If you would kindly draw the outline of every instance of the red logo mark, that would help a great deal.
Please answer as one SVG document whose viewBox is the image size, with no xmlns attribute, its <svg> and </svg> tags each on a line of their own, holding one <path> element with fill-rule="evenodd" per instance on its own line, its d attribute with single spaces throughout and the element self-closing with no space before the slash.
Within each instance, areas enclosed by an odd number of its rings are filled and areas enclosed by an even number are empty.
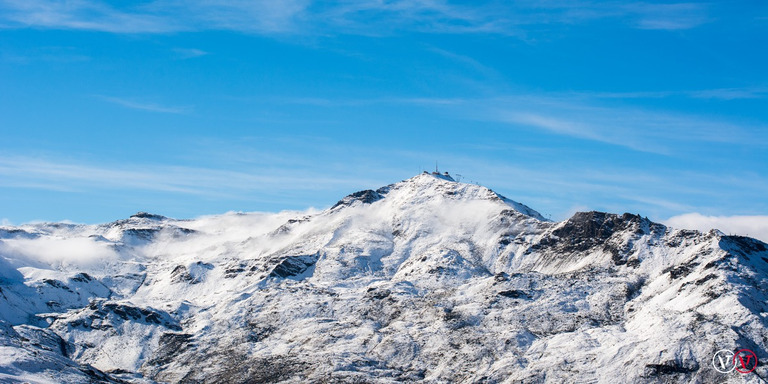
<svg viewBox="0 0 768 384">
<path fill-rule="evenodd" d="M 756 369 L 758 363 L 756 354 L 752 351 L 747 349 L 741 349 L 734 354 L 733 358 L 735 369 L 739 372 L 743 374 L 750 373 Z"/>
</svg>

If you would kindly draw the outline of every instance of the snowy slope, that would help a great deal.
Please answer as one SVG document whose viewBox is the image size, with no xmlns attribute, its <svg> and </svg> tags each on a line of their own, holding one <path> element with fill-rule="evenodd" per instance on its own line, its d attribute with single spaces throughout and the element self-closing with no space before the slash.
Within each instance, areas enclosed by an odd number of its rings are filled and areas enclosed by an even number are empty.
<svg viewBox="0 0 768 384">
<path fill-rule="evenodd" d="M 113 382 L 417 382 L 764 382 L 768 371 L 763 363 L 751 374 L 719 374 L 710 364 L 716 350 L 750 348 L 765 362 L 768 339 L 768 246 L 754 239 L 672 229 L 635 215 L 582 212 L 561 223 L 547 221 L 537 212 L 481 186 L 458 183 L 443 175 L 423 174 L 385 187 L 353 193 L 324 211 L 234 214 L 179 220 L 143 213 L 116 222 L 99 225 L 40 224 L 0 228 L 0 382 Z"/>
</svg>

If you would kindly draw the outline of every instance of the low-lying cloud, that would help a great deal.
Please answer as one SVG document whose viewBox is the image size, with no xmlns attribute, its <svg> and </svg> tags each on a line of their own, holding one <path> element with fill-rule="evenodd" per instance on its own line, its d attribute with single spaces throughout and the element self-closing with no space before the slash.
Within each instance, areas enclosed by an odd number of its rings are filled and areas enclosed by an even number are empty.
<svg viewBox="0 0 768 384">
<path fill-rule="evenodd" d="M 699 213 L 689 213 L 672 217 L 664 222 L 671 227 L 705 231 L 715 228 L 727 234 L 747 236 L 758 239 L 764 242 L 768 242 L 768 216 L 706 216 Z"/>
<path fill-rule="evenodd" d="M 88 238 L 43 237 L 36 239 L 6 239 L 0 242 L 0 254 L 4 257 L 19 261 L 20 265 L 34 265 L 43 267 L 56 266 L 61 268 L 90 266 L 99 263 L 107 263 L 117 259 L 119 255 L 106 243 L 100 243 Z"/>
</svg>

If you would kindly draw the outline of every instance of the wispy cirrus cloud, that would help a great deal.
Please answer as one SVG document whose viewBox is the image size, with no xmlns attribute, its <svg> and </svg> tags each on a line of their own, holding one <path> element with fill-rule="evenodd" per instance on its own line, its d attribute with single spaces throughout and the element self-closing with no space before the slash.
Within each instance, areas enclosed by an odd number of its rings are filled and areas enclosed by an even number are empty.
<svg viewBox="0 0 768 384">
<path fill-rule="evenodd" d="M 366 33 L 406 29 L 427 32 L 454 33 L 485 33 L 515 35 L 524 38 L 542 28 L 547 29 L 554 25 L 576 25 L 601 20 L 613 20 L 634 28 L 664 30 L 677 30 L 694 28 L 709 21 L 708 6 L 704 4 L 686 3 L 655 4 L 629 1 L 598 2 L 549 1 L 485 2 L 468 5 L 436 0 L 428 1 L 397 0 L 384 2 L 375 0 L 343 1 L 327 8 L 323 16 L 336 25 L 352 31 Z"/>
<path fill-rule="evenodd" d="M 748 144 L 754 147 L 768 147 L 768 137 L 764 126 L 731 121 L 720 118 L 629 106 L 613 106 L 600 103 L 599 98 L 557 94 L 517 94 L 497 97 L 485 98 L 426 99 L 422 98 L 380 99 L 374 102 L 398 103 L 433 108 L 443 108 L 447 113 L 454 114 L 466 119 L 504 123 L 518 127 L 527 127 L 562 135 L 611 144 L 639 151 L 663 154 L 679 152 L 693 143 Z"/>
<path fill-rule="evenodd" d="M 711 20 L 706 12 L 706 5 L 699 3 L 682 3 L 658 4 L 641 2 L 639 3 L 628 3 L 625 7 L 630 15 L 634 16 L 637 27 L 643 29 L 666 30 L 681 30 L 694 28 Z"/>
<path fill-rule="evenodd" d="M 177 59 L 183 60 L 195 58 L 205 56 L 211 54 L 208 52 L 200 49 L 190 48 L 174 48 L 173 51 Z"/>
<path fill-rule="evenodd" d="M 128 99 L 109 96 L 98 96 L 101 100 L 127 108 L 152 112 L 176 114 L 183 114 L 191 112 L 193 108 L 186 106 L 182 107 L 178 106 L 166 106 L 155 103 L 148 102 L 144 102 Z"/>
<path fill-rule="evenodd" d="M 215 198 L 246 199 L 256 192 L 271 196 L 282 193 L 301 190 L 320 190 L 357 185 L 366 179 L 361 177 L 349 178 L 322 176 L 305 169 L 293 168 L 281 169 L 273 165 L 261 167 L 252 166 L 247 170 L 237 170 L 188 166 L 90 163 L 61 159 L 16 156 L 0 158 L 0 187 L 11 188 L 40 189 L 55 191 L 82 192 L 96 190 L 136 190 L 162 192 Z"/>
<path fill-rule="evenodd" d="M 25 26 L 60 29 L 71 29 L 90 30 L 117 33 L 163 33 L 199 30 L 236 30 L 245 32 L 268 33 L 288 32 L 294 28 L 297 17 L 307 8 L 308 2 L 301 0 L 290 0 L 275 2 L 266 0 L 254 1 L 239 0 L 226 2 L 213 2 L 201 0 L 186 1 L 174 0 L 158 0 L 134 3 L 117 3 L 97 0 L 93 1 L 77 0 L 58 1 L 46 0 L 2 0 L 0 4 L 0 13 L 6 27 Z"/>
<path fill-rule="evenodd" d="M 540 130 L 555 134 L 615 145 L 638 151 L 665 155 L 682 154 L 689 149 L 705 143 L 746 145 L 753 148 L 763 148 L 768 146 L 768 128 L 764 123 L 736 121 L 704 114 L 691 114 L 630 105 L 613 105 L 601 99 L 652 97 L 666 97 L 664 92 L 648 94 L 564 93 L 509 94 L 502 96 L 480 98 L 462 97 L 451 98 L 429 97 L 389 97 L 373 98 L 273 97 L 250 100 L 264 104 L 293 104 L 329 108 L 354 107 L 377 105 L 396 105 L 429 109 L 457 118 L 473 121 L 501 123 L 516 129 L 523 128 Z M 754 90 L 755 97 L 761 94 Z"/>
<path fill-rule="evenodd" d="M 694 98 L 709 99 L 733 100 L 740 99 L 748 99 L 765 98 L 768 94 L 768 88 L 764 87 L 750 87 L 746 88 L 725 88 L 691 91 L 687 94 Z"/>
<path fill-rule="evenodd" d="M 386 34 L 401 30 L 414 30 L 422 32 L 453 33 L 486 33 L 519 34 L 519 30 L 508 18 L 517 18 L 514 9 L 496 4 L 485 4 L 479 3 L 472 6 L 451 4 L 446 1 L 434 0 L 416 1 L 398 0 L 385 2 L 374 0 L 364 0 L 360 1 L 341 1 L 333 5 L 321 8 L 320 14 L 334 27 L 349 33 L 366 34 Z"/>
<path fill-rule="evenodd" d="M 348 33 L 368 35 L 377 35 L 406 30 L 433 33 L 486 33 L 525 36 L 538 29 L 560 24 L 575 25 L 600 20 L 614 20 L 633 28 L 671 30 L 694 28 L 709 21 L 707 4 L 687 3 L 656 4 L 625 1 L 602 3 L 585 3 L 562 1 L 481 2 L 469 5 L 440 0 L 408 1 L 404 0 L 384 1 L 373 0 L 322 2 L 308 0 L 260 1 L 237 0 L 228 2 L 197 0 L 154 0 L 137 3 L 118 3 L 103 1 L 70 0 L 66 1 L 40 0 L 1 0 L 0 5 L 0 19 L 6 27 L 29 27 L 93 30 L 117 33 L 162 33 L 198 30 L 232 30 L 250 33 L 272 34 L 279 33 Z"/>
<path fill-rule="evenodd" d="M 485 117 L 477 116 L 480 118 L 539 129 L 558 134 L 617 145 L 640 151 L 664 154 L 669 154 L 680 150 L 680 143 L 702 142 L 719 143 L 741 143 L 748 142 L 752 145 L 766 145 L 768 138 L 759 135 L 760 129 L 746 129 L 743 125 L 696 116 L 631 107 L 606 107 L 570 100 L 528 97 L 513 97 L 487 104 Z"/>
<path fill-rule="evenodd" d="M 768 97 L 768 88 L 757 86 L 751 87 L 718 88 L 708 89 L 683 90 L 669 91 L 664 90 L 658 91 L 615 92 L 571 92 L 569 96 L 579 96 L 593 98 L 616 99 L 650 99 L 676 97 L 685 97 L 699 99 L 734 100 L 745 99 L 755 99 Z"/>
<path fill-rule="evenodd" d="M 644 108 L 640 106 L 611 103 L 604 103 L 595 98 L 570 97 L 557 94 L 546 95 L 516 95 L 485 101 L 477 111 L 477 118 L 540 129 L 559 134 L 622 146 L 640 151 L 662 154 L 674 154 L 696 146 L 692 143 L 736 144 L 753 148 L 763 148 L 768 146 L 767 126 L 763 122 L 735 121 L 731 119 L 700 114 L 691 114 L 654 108 Z"/>
<path fill-rule="evenodd" d="M 445 59 L 449 62 L 461 68 L 461 75 L 453 77 L 459 83 L 470 85 L 474 88 L 487 89 L 488 87 L 487 82 L 498 84 L 504 82 L 504 77 L 499 71 L 484 64 L 472 57 L 436 47 L 430 47 L 429 50 Z M 480 82 L 473 79 L 480 78 Z"/>
<path fill-rule="evenodd" d="M 3 0 L 0 4 L 0 11 L 5 27 L 29 27 L 65 29 L 92 30 L 117 33 L 159 33 L 170 32 L 182 29 L 182 24 L 167 19 L 162 15 L 139 9 L 134 10 L 122 9 L 112 6 L 105 2 L 77 0 L 61 1 L 35 0 L 30 1 L 20 0 Z"/>
</svg>

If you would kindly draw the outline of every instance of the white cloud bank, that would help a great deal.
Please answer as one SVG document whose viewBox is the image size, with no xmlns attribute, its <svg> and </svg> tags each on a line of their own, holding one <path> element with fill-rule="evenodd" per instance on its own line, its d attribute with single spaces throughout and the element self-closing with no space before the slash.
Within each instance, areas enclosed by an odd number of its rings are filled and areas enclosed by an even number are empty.
<svg viewBox="0 0 768 384">
<path fill-rule="evenodd" d="M 760 240 L 764 242 L 768 242 L 768 216 L 706 216 L 699 213 L 690 213 L 672 217 L 664 222 L 666 225 L 677 228 L 681 228 L 704 231 L 708 231 L 714 228 L 718 229 L 727 234 L 739 235 L 752 237 Z"/>
<path fill-rule="evenodd" d="M 10 259 L 14 265 L 32 265 L 44 268 L 51 265 L 63 268 L 93 266 L 98 264 L 109 263 L 117 259 L 119 255 L 106 243 L 96 242 L 89 238 L 81 237 L 66 238 L 62 237 L 44 237 L 35 239 L 5 239 L 0 242 L 0 251 L 6 259 Z"/>
</svg>

